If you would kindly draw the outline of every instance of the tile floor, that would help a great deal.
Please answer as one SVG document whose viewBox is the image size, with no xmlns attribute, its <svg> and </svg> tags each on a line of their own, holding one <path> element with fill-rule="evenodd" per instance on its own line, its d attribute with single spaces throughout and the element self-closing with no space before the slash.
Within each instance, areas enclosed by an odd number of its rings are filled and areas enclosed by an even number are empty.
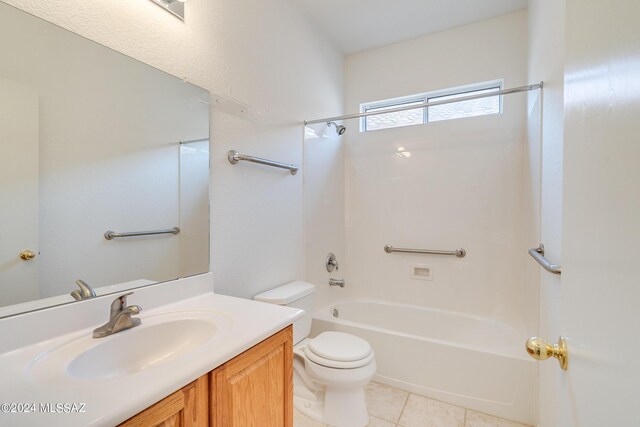
<svg viewBox="0 0 640 427">
<path fill-rule="evenodd" d="M 392 387 L 378 383 L 372 382 L 366 388 L 366 396 L 370 422 L 367 427 L 528 427 L 523 424 L 502 419 L 474 411 L 417 395 Z M 294 427 L 326 427 L 325 425 L 306 416 L 294 409 Z"/>
</svg>

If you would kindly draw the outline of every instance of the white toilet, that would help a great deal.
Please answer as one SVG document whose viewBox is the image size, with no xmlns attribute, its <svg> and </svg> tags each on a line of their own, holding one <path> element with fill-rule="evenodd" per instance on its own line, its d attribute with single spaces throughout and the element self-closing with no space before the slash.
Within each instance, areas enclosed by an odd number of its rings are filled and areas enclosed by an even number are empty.
<svg viewBox="0 0 640 427">
<path fill-rule="evenodd" d="M 253 297 L 258 301 L 298 308 L 305 311 L 304 317 L 293 324 L 294 353 L 294 407 L 314 419 L 336 427 L 362 427 L 367 425 L 369 420 L 365 401 L 364 386 L 375 376 L 376 368 L 373 350 L 367 341 L 353 335 L 340 332 L 324 332 L 312 339 L 306 338 L 310 334 L 315 286 L 309 283 L 297 281 L 270 290 Z"/>
</svg>

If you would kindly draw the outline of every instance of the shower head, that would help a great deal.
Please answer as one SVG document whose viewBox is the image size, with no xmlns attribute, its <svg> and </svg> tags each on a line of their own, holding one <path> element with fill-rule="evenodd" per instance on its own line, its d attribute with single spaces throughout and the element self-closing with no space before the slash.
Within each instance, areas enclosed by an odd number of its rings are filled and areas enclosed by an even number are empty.
<svg viewBox="0 0 640 427">
<path fill-rule="evenodd" d="M 326 124 L 330 127 L 331 125 L 335 126 L 336 130 L 336 133 L 339 135 L 343 135 L 346 131 L 346 127 L 338 124 L 334 122 L 329 122 Z"/>
</svg>

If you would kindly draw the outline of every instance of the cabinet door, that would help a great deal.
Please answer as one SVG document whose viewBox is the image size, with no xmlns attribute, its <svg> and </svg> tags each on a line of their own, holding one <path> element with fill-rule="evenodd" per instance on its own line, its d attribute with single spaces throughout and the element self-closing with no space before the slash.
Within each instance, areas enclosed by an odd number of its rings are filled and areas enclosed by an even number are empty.
<svg viewBox="0 0 640 427">
<path fill-rule="evenodd" d="M 293 376 L 292 327 L 290 326 L 260 343 L 213 371 L 211 383 L 211 420 L 214 427 L 293 427 Z"/>
<path fill-rule="evenodd" d="M 121 424 L 120 427 L 203 427 L 208 426 L 208 402 L 209 398 L 208 391 L 209 386 L 208 381 L 209 378 L 207 374 L 157 403 L 130 419 Z"/>
</svg>

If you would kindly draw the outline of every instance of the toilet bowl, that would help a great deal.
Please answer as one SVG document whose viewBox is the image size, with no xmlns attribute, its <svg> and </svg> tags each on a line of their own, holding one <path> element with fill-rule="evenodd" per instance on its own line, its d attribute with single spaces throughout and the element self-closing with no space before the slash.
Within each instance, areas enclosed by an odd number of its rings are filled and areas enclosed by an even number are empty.
<svg viewBox="0 0 640 427">
<path fill-rule="evenodd" d="M 306 339 L 294 347 L 294 383 L 297 376 L 308 390 L 294 390 L 294 404 L 299 411 L 330 425 L 340 427 L 368 425 L 368 418 L 364 390 L 365 385 L 372 379 L 376 371 L 376 366 L 372 349 L 365 340 L 349 334 L 338 332 L 324 332 L 314 339 Z"/>
<path fill-rule="evenodd" d="M 322 333 L 314 338 L 307 338 L 311 328 L 311 312 L 315 287 L 311 284 L 304 282 L 294 282 L 257 295 L 255 300 L 289 306 L 305 310 L 305 315 L 301 320 L 294 322 L 294 407 L 305 414 L 317 420 L 335 427 L 365 427 L 369 422 L 365 399 L 364 388 L 375 374 L 376 366 L 373 349 L 366 340 L 350 334 L 332 331 Z"/>
</svg>

